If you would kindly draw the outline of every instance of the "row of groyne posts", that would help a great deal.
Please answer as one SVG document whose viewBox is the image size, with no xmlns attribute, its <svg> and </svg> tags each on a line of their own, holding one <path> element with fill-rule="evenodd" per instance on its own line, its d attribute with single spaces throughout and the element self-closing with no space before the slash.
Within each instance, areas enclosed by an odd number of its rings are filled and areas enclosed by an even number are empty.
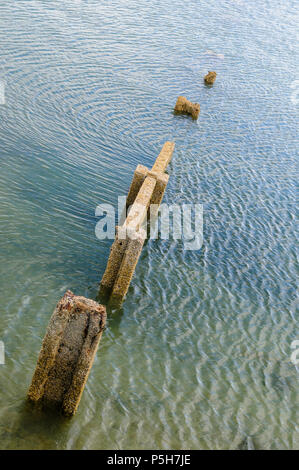
<svg viewBox="0 0 299 470">
<path fill-rule="evenodd" d="M 43 408 L 54 408 L 59 409 L 66 415 L 71 416 L 76 412 L 106 323 L 106 307 L 88 298 L 74 295 L 71 291 L 67 291 L 57 305 L 52 315 L 44 338 L 31 384 L 28 393 L 29 400 Z M 172 157 L 175 143 L 166 141 L 151 170 L 142 165 L 138 165 L 133 176 L 126 203 L 128 214 L 122 226 L 117 227 L 115 239 L 111 247 L 106 269 L 100 283 L 99 297 L 116 306 L 120 306 L 126 295 L 146 238 L 146 229 L 144 225 L 150 205 L 155 207 L 158 212 L 169 178 L 165 171 Z"/>
<path fill-rule="evenodd" d="M 95 301 L 81 296 L 74 295 L 71 291 L 67 291 L 58 303 L 50 319 L 38 359 L 36 367 L 28 393 L 28 401 L 41 408 L 55 408 L 67 416 L 74 415 L 78 407 L 106 322 L 106 307 Z M 146 238 L 146 222 L 148 210 L 151 206 L 151 218 L 157 216 L 160 205 L 170 176 L 165 171 L 172 157 L 175 143 L 166 141 L 151 170 L 141 164 L 136 167 L 126 201 L 127 215 L 123 224 L 116 228 L 116 236 L 111 248 L 105 272 L 100 283 L 99 297 L 115 306 L 119 306 L 125 298 Z M 193 119 L 197 119 L 200 111 L 199 104 L 190 102 L 185 97 L 179 96 L 174 109 L 175 113 L 182 113 L 191 115 Z"/>
</svg>

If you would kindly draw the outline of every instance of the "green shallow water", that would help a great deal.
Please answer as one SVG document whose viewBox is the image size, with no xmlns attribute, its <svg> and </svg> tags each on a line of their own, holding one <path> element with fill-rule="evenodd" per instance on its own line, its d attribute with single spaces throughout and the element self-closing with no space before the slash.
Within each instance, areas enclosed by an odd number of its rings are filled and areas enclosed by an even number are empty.
<svg viewBox="0 0 299 470">
<path fill-rule="evenodd" d="M 5 82 L 5 104 L 0 106 L 0 238 L 1 294 L 0 339 L 5 343 L 6 363 L 0 366 L 0 447 L 7 449 L 236 449 L 244 446 L 244 439 L 250 435 L 257 449 L 298 449 L 298 368 L 290 360 L 292 341 L 299 338 L 296 304 L 296 195 L 298 172 L 296 152 L 298 96 L 295 6 L 295 1 L 182 1 L 33 1 L 0 2 L 0 81 Z M 106 264 L 111 242 L 95 238 L 95 207 L 101 203 L 116 204 L 118 195 L 126 195 L 136 164 L 152 165 L 165 139 L 176 141 L 165 202 L 204 204 L 204 243 L 199 251 L 186 251 L 181 240 L 153 240 L 146 243 L 124 306 L 108 314 L 108 323 L 76 417 L 71 420 L 31 413 L 24 402 L 47 323 L 56 304 L 67 288 L 94 299 Z M 179 93 L 202 105 L 198 122 L 171 114 Z M 204 87 L 202 77 L 209 70 L 217 70 L 218 76 L 213 88 Z"/>
</svg>

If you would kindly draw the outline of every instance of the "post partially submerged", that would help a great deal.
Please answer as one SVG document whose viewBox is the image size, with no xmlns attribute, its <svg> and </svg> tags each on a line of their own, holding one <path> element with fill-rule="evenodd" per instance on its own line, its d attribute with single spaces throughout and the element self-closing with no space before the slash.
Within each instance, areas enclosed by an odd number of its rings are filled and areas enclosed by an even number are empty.
<svg viewBox="0 0 299 470">
<path fill-rule="evenodd" d="M 43 407 L 59 409 L 64 414 L 70 416 L 76 412 L 102 335 L 106 320 L 106 312 L 105 307 L 90 299 L 74 295 L 71 291 L 67 291 L 57 305 L 50 320 L 42 345 L 34 375 L 28 393 L 28 400 Z"/>
<path fill-rule="evenodd" d="M 90 299 L 74 295 L 71 291 L 67 291 L 58 303 L 51 317 L 41 348 L 36 367 L 28 393 L 29 401 L 43 408 L 54 408 L 69 416 L 74 415 L 78 407 L 106 322 L 106 311 L 105 307 Z M 100 285 L 100 294 L 108 295 L 114 303 L 119 305 L 125 297 L 135 270 L 146 236 L 146 232 L 143 227 L 150 205 L 155 204 L 158 208 L 163 197 L 169 178 L 165 171 L 174 151 L 174 143 L 166 141 L 152 169 L 138 165 L 134 174 L 127 199 L 127 207 L 131 206 L 124 224 L 117 229 L 116 238 L 112 246 L 106 269 Z"/>
<path fill-rule="evenodd" d="M 175 113 L 180 114 L 186 114 L 191 115 L 194 120 L 197 120 L 200 112 L 200 104 L 196 103 L 193 103 L 183 96 L 179 96 L 176 103 L 174 110 Z"/>
<path fill-rule="evenodd" d="M 209 71 L 208 74 L 205 75 L 204 80 L 206 85 L 213 85 L 216 79 L 217 74 L 216 73 L 215 71 Z"/>
<path fill-rule="evenodd" d="M 138 165 L 134 174 L 127 198 L 127 207 L 130 207 L 127 217 L 123 225 L 117 228 L 116 238 L 112 245 L 106 269 L 100 284 L 100 297 L 110 298 L 112 304 L 119 305 L 123 300 L 127 292 L 137 264 L 146 237 L 146 233 L 143 227 L 150 205 L 155 204 L 157 208 L 162 201 L 169 177 L 165 172 L 166 168 L 172 157 L 175 144 L 167 141 L 164 145 L 151 170 L 142 165 Z"/>
</svg>

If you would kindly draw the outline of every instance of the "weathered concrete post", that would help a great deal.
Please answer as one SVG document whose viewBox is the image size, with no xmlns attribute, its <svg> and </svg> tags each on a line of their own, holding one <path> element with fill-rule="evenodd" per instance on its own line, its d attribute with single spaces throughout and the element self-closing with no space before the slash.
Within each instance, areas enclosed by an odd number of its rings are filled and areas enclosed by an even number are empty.
<svg viewBox="0 0 299 470">
<path fill-rule="evenodd" d="M 192 116 L 192 118 L 196 120 L 198 118 L 200 111 L 200 105 L 197 103 L 193 103 L 191 102 L 183 96 L 179 96 L 176 103 L 174 110 L 176 113 L 181 114 L 188 114 Z"/>
<path fill-rule="evenodd" d="M 111 297 L 111 303 L 117 306 L 120 305 L 127 293 L 139 259 L 144 243 L 146 237 L 146 233 L 144 229 L 140 228 L 138 231 L 133 234 L 131 233 L 130 237 L 133 237 L 128 240 L 127 246 L 112 290 Z"/>
<path fill-rule="evenodd" d="M 142 227 L 147 215 L 147 213 L 154 191 L 156 184 L 156 179 L 148 175 L 143 182 L 139 191 L 123 225 L 118 228 L 116 238 L 112 245 L 106 269 L 100 284 L 100 288 L 99 295 L 106 298 L 112 296 L 112 303 L 117 304 L 126 294 L 143 246 L 146 235 Z M 131 274 L 131 266 L 135 267 Z M 133 255 L 127 256 L 127 251 Z M 124 274 L 127 269 L 127 275 Z"/>
<path fill-rule="evenodd" d="M 152 171 L 157 173 L 161 173 L 165 172 L 166 169 L 171 160 L 175 146 L 175 142 L 165 142 L 160 153 L 157 158 L 152 168 Z"/>
<path fill-rule="evenodd" d="M 128 195 L 127 200 L 127 207 L 131 206 L 124 224 L 118 229 L 115 241 L 112 245 L 106 269 L 100 284 L 100 296 L 106 298 L 110 296 L 111 303 L 118 306 L 124 298 L 127 292 L 139 258 L 146 237 L 146 233 L 143 227 L 150 205 L 153 204 L 158 208 L 162 200 L 169 178 L 165 171 L 173 153 L 175 144 L 172 142 L 166 142 L 163 147 L 151 171 L 143 165 L 138 165 L 135 171 Z"/>
<path fill-rule="evenodd" d="M 160 205 L 162 201 L 166 188 L 169 179 L 169 175 L 165 173 L 157 173 L 151 170 L 148 174 L 150 176 L 155 178 L 156 180 L 156 186 L 151 199 L 150 204 L 155 204 Z"/>
<path fill-rule="evenodd" d="M 110 249 L 110 252 L 105 272 L 101 281 L 99 294 L 102 299 L 108 299 L 112 291 L 119 269 L 127 246 L 128 240 L 124 237 L 119 240 L 119 228 L 117 225 L 116 230 L 116 237 Z"/>
<path fill-rule="evenodd" d="M 125 229 L 132 229 L 138 231 L 142 225 L 146 217 L 148 208 L 152 199 L 154 191 L 156 184 L 156 179 L 151 176 L 147 176 L 144 181 L 138 193 L 134 202 L 129 211 L 126 219 L 123 225 L 120 229 L 123 234 Z M 121 236 L 120 233 L 119 231 L 119 236 Z"/>
<path fill-rule="evenodd" d="M 76 413 L 91 368 L 106 321 L 106 311 L 105 307 L 90 299 L 83 297 L 75 296 L 71 291 L 67 291 L 57 305 L 50 320 L 42 345 L 37 364 L 28 393 L 28 400 L 43 407 L 49 407 L 58 409 L 64 414 L 70 416 Z M 165 191 L 169 177 L 165 172 L 166 167 L 171 159 L 174 148 L 174 143 L 166 142 L 163 147 L 151 171 L 140 164 L 136 169 L 127 199 L 127 204 L 130 208 L 124 224 L 117 228 L 116 238 L 112 246 L 106 269 L 100 284 L 100 295 L 109 295 L 113 303 L 121 304 L 127 292 L 146 238 L 146 232 L 143 227 L 150 205 L 154 204 L 159 207 Z"/>
<path fill-rule="evenodd" d="M 216 77 L 217 75 L 215 71 L 209 71 L 208 74 L 205 75 L 204 80 L 206 85 L 213 85 L 214 81 L 215 83 Z"/>
<path fill-rule="evenodd" d="M 160 153 L 157 158 L 151 170 L 150 170 L 145 166 L 138 164 L 134 174 L 127 198 L 127 207 L 133 204 L 140 189 L 146 177 L 150 172 L 156 179 L 158 174 L 163 174 L 171 160 L 172 156 L 175 146 L 175 142 L 165 142 Z"/>
<path fill-rule="evenodd" d="M 147 167 L 142 165 L 138 164 L 133 177 L 132 181 L 127 198 L 127 207 L 133 204 L 140 189 L 147 175 L 148 171 L 149 171 Z"/>
<path fill-rule="evenodd" d="M 74 295 L 71 291 L 67 291 L 57 305 L 50 320 L 42 345 L 37 364 L 28 393 L 28 400 L 43 407 L 48 407 L 61 410 L 63 414 L 70 416 L 76 412 L 91 368 L 106 321 L 106 312 L 105 307 L 87 298 Z"/>
</svg>

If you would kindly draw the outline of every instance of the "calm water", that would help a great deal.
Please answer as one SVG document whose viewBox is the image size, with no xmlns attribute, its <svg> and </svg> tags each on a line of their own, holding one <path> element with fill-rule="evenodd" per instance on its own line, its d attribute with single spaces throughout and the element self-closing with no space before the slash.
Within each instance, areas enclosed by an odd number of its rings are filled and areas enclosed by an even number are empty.
<svg viewBox="0 0 299 470">
<path fill-rule="evenodd" d="M 5 82 L 5 105 L 1 105 L 0 231 L 1 299 L 0 336 L 6 347 L 6 364 L 0 366 L 0 448 L 71 449 L 170 449 L 232 449 L 244 447 L 244 439 L 250 435 L 257 449 L 298 449 L 298 369 L 290 362 L 291 342 L 299 337 L 296 309 L 295 195 L 296 185 L 296 116 L 299 88 L 296 72 L 296 33 L 295 0 L 182 1 L 128 0 L 0 1 L 0 81 Z M 94 231 L 97 220 L 93 214 L 98 203 L 116 203 L 118 195 L 126 195 L 135 166 L 139 163 L 151 166 L 165 140 L 176 140 L 176 150 L 169 169 L 170 179 L 165 199 L 169 203 L 196 202 L 204 204 L 204 244 L 200 251 L 185 252 L 181 241 L 151 241 L 145 246 L 123 309 L 109 313 L 109 321 L 78 412 L 72 420 L 30 414 L 23 403 L 47 324 L 56 303 L 68 287 L 77 294 L 94 298 L 106 264 L 111 241 L 97 241 Z M 202 105 L 198 122 L 171 114 L 179 93 Z M 204 87 L 203 74 L 215 69 L 219 75 L 213 88 Z"/>
</svg>

